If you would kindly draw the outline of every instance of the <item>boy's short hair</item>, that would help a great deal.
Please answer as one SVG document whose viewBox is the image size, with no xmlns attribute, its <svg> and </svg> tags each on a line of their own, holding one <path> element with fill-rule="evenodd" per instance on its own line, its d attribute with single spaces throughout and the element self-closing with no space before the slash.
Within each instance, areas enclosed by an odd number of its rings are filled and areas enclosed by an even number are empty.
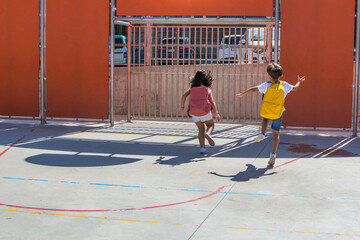
<svg viewBox="0 0 360 240">
<path fill-rule="evenodd" d="M 275 63 L 270 63 L 267 67 L 267 72 L 270 76 L 272 79 L 276 80 L 280 78 L 283 74 L 283 70 L 282 68 L 279 64 Z"/>
</svg>

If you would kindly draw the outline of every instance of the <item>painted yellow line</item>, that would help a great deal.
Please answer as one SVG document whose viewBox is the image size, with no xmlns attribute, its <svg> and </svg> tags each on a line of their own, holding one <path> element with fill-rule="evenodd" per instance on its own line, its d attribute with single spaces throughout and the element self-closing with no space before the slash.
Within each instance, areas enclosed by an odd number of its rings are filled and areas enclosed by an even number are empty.
<svg viewBox="0 0 360 240">
<path fill-rule="evenodd" d="M 90 219 L 106 220 L 117 221 L 127 222 L 138 223 L 161 224 L 167 224 L 180 226 L 184 224 L 178 223 L 163 223 L 156 221 L 147 221 L 141 220 L 123 219 L 112 218 L 100 217 L 96 217 L 79 215 L 65 214 L 46 212 L 29 211 L 23 210 L 19 210 L 7 209 L 5 210 L 9 212 L 34 214 L 49 215 L 67 217 L 81 218 Z M 296 233 L 300 234 L 317 235 L 332 235 L 345 236 L 360 237 L 360 234 L 349 234 L 335 233 L 331 233 L 300 231 L 282 230 L 280 231 L 269 229 L 250 228 L 240 227 L 232 227 L 232 229 L 242 230 L 259 231 L 281 232 L 286 233 Z M 193 224 L 192 226 L 193 226 L 197 227 L 198 225 Z"/>
<path fill-rule="evenodd" d="M 16 128 L 7 128 L 3 129 L 0 129 L 0 131 L 5 131 L 16 130 Z"/>
<path fill-rule="evenodd" d="M 97 134 L 112 135 L 116 135 L 135 136 L 154 137 L 154 136 L 159 137 L 178 137 L 193 138 L 188 136 L 174 135 L 161 135 L 155 134 L 137 133 L 127 133 L 109 132 L 103 132 L 85 131 L 84 132 L 78 131 L 71 132 L 71 131 L 52 130 L 44 130 L 38 129 L 40 130 L 36 130 L 36 132 L 44 132 L 61 133 L 65 133 L 70 135 L 81 134 Z M 195 133 L 195 130 L 194 131 Z"/>
<path fill-rule="evenodd" d="M 36 132 L 46 132 L 65 133 L 69 135 L 82 134 L 98 134 L 111 135 L 130 136 L 152 137 L 162 137 L 166 138 L 171 137 L 175 137 L 188 139 L 192 139 L 195 137 L 197 138 L 197 136 L 193 135 L 195 136 L 184 136 L 180 134 L 178 135 L 168 135 L 156 134 L 136 133 L 127 133 L 107 132 L 102 132 L 84 131 L 86 132 L 77 131 L 71 132 L 71 131 L 51 130 L 47 130 L 37 129 Z M 236 138 L 231 138 L 217 137 L 213 137 L 214 139 L 221 140 L 238 139 Z M 196 132 L 194 128 L 194 130 L 194 135 Z M 16 129 L 12 129 L 10 130 L 14 130 Z M 1 132 L 1 128 L 0 130 Z"/>
<path fill-rule="evenodd" d="M 349 234 L 333 233 L 315 232 L 303 231 L 299 231 L 285 230 L 275 231 L 277 230 L 265 229 L 252 228 L 236 227 L 232 227 L 232 229 L 243 230 L 263 231 L 279 232 L 288 233 L 296 233 L 300 234 L 315 235 L 330 235 L 347 236 L 360 237 L 360 234 Z"/>
<path fill-rule="evenodd" d="M 178 226 L 183 224 L 177 223 L 163 223 L 155 221 L 134 220 L 130 219 L 121 219 L 113 218 L 99 217 L 85 216 L 81 215 L 63 214 L 58 213 L 44 212 L 30 211 L 20 210 L 6 209 L 6 211 L 20 213 L 38 214 L 45 215 L 49 215 L 67 217 L 81 218 L 92 219 L 104 220 L 119 221 L 125 222 L 140 223 L 160 224 L 165 224 L 178 225 Z"/>
<path fill-rule="evenodd" d="M 352 137 L 347 137 L 349 138 L 346 138 L 339 142 L 331 146 L 319 153 L 318 153 L 311 157 L 314 158 L 318 158 L 316 157 L 322 158 L 327 156 L 328 154 L 329 153 L 325 154 L 327 151 L 334 152 L 334 148 L 335 150 L 335 151 L 341 148 L 343 143 L 344 143 L 344 141 L 346 146 L 346 142 Z M 349 141 L 351 142 L 353 140 Z M 340 147 L 338 146 L 341 145 Z M 326 155 L 323 155 L 324 154 Z"/>
<path fill-rule="evenodd" d="M 331 154 L 338 150 L 347 145 L 354 140 L 356 139 L 354 138 L 350 140 L 337 147 L 329 152 L 323 155 L 322 157 L 326 157 Z"/>
<path fill-rule="evenodd" d="M 315 232 L 309 232 L 297 231 L 293 231 L 296 233 L 308 234 L 319 235 L 325 235 L 329 233 Z"/>
</svg>

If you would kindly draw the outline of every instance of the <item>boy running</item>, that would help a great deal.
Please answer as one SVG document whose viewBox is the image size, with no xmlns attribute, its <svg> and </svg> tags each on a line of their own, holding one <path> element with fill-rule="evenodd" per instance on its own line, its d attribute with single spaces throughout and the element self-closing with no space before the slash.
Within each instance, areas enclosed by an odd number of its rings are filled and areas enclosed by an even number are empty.
<svg viewBox="0 0 360 240">
<path fill-rule="evenodd" d="M 264 140 L 268 121 L 272 120 L 272 126 L 271 124 L 273 138 L 272 147 L 272 153 L 270 154 L 270 158 L 268 162 L 268 166 L 274 166 L 276 158 L 276 153 L 279 143 L 280 138 L 279 133 L 281 127 L 282 115 L 284 110 L 285 110 L 284 106 L 285 98 L 288 93 L 292 91 L 296 91 L 299 87 L 301 82 L 305 81 L 305 76 L 301 77 L 297 76 L 298 80 L 297 84 L 294 86 L 284 81 L 280 80 L 283 74 L 283 70 L 281 66 L 275 63 L 272 63 L 267 66 L 267 72 L 269 76 L 270 81 L 266 82 L 254 87 L 250 88 L 244 92 L 236 94 L 236 98 L 241 98 L 247 94 L 255 92 L 259 92 L 263 94 L 263 100 L 260 109 L 260 114 L 263 118 L 262 120 L 261 133 L 253 139 L 257 142 Z"/>
</svg>

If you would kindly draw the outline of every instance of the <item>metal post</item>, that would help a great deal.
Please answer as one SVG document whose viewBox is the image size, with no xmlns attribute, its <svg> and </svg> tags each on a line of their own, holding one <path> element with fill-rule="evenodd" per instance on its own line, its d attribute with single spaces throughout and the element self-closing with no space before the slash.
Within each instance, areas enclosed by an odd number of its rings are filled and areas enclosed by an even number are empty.
<svg viewBox="0 0 360 240">
<path fill-rule="evenodd" d="M 128 26 L 128 39 L 127 46 L 128 50 L 127 61 L 127 69 L 128 87 L 128 108 L 127 121 L 130 122 L 131 122 L 131 56 L 131 44 L 130 44 L 132 39 L 131 32 L 131 28 L 132 27 Z M 139 58 L 140 60 L 140 56 L 139 54 Z M 140 50 L 139 53 L 140 55 Z"/>
<path fill-rule="evenodd" d="M 45 0 L 39 0 L 39 10 L 40 8 L 39 25 L 40 29 L 39 34 L 39 40 L 40 44 L 39 49 L 39 103 L 39 108 L 41 124 L 46 124 L 46 86 L 45 65 Z"/>
<path fill-rule="evenodd" d="M 274 62 L 277 63 L 279 62 L 279 55 L 278 51 L 279 41 L 279 15 L 280 11 L 279 0 L 275 0 L 275 38 L 274 55 Z"/>
<path fill-rule="evenodd" d="M 115 12 L 116 8 L 115 7 L 115 0 L 111 0 L 110 7 L 111 10 L 110 15 L 110 30 L 111 38 L 110 36 L 111 41 L 110 46 L 111 47 L 110 54 L 110 107 L 109 105 L 110 111 L 109 109 L 110 126 L 113 127 L 114 125 L 114 120 L 115 116 L 114 107 L 114 46 L 115 42 L 114 38 L 115 24 L 114 26 Z"/>
<path fill-rule="evenodd" d="M 359 54 L 360 34 L 360 0 L 357 0 L 357 5 L 356 24 L 356 44 L 355 42 L 356 47 L 356 51 L 355 58 L 356 58 L 355 63 L 355 72 L 354 91 L 354 102 L 353 129 L 353 136 L 355 137 L 357 136 L 358 120 L 358 115 L 359 87 Z"/>
</svg>

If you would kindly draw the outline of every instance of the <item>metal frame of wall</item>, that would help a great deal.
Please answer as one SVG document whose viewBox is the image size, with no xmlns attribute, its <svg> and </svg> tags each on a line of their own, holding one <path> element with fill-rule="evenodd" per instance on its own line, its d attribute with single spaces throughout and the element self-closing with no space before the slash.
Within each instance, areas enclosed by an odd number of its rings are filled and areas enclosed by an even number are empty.
<svg viewBox="0 0 360 240">
<path fill-rule="evenodd" d="M 49 116 L 53 119 L 83 120 L 90 121 L 103 121 L 108 119 L 110 109 L 104 108 L 98 104 L 93 103 L 98 101 L 102 104 L 107 102 L 111 98 L 107 96 L 108 92 L 107 87 L 103 88 L 96 87 L 104 80 L 109 81 L 108 74 L 107 63 L 103 62 L 99 68 L 94 68 L 87 71 L 82 70 L 76 71 L 80 74 L 84 73 L 81 78 L 77 77 L 78 81 L 73 81 L 74 85 L 80 84 L 82 88 L 78 90 L 85 92 L 92 90 L 93 102 L 87 105 L 86 94 L 75 96 L 74 92 L 69 92 L 69 96 L 63 96 L 68 102 L 71 97 L 73 109 L 70 110 L 74 113 L 63 111 L 70 108 L 68 104 L 62 98 L 59 94 L 50 94 L 59 87 L 58 84 L 62 81 L 54 81 L 55 79 L 60 80 L 64 77 L 59 77 L 56 71 L 56 62 L 54 65 L 54 58 L 57 58 L 56 48 L 55 45 L 60 43 L 55 41 L 53 28 L 49 30 L 50 19 L 52 24 L 58 24 L 61 16 L 55 19 L 53 14 L 51 19 L 46 16 L 47 11 L 54 10 L 54 3 L 50 2 L 47 4 L 47 0 L 39 0 L 39 115 L 41 124 L 45 124 Z M 106 44 L 105 49 L 108 49 L 108 34 L 101 33 L 99 38 L 91 38 L 90 40 L 96 39 L 93 42 L 99 43 L 100 48 L 94 48 L 97 50 L 104 47 L 104 39 Z M 77 61 L 83 68 L 87 64 L 94 64 L 94 59 L 89 53 L 90 57 L 82 55 L 82 59 L 78 58 Z M 71 57 L 74 47 L 78 50 L 73 41 L 71 46 L 69 45 L 66 53 Z M 76 34 L 71 36 L 76 41 L 83 43 L 83 38 L 79 38 Z M 107 18 L 102 18 L 101 25 L 105 24 L 111 25 Z M 52 82 L 48 82 L 47 78 L 50 73 L 49 69 L 54 70 L 55 67 L 55 71 L 51 71 L 52 75 Z M 52 44 L 48 49 L 46 45 L 51 36 Z M 76 27 L 78 28 L 82 24 L 87 24 L 87 22 L 81 21 Z M 104 55 L 107 57 L 109 53 L 103 52 L 101 55 L 104 60 Z M 101 6 L 104 11 L 104 6 L 108 6 L 108 4 L 100 3 Z M 87 9 L 95 10 L 90 4 Z M 52 112 L 47 111 L 50 103 Z M 94 69 L 95 75 L 88 73 Z M 88 87 L 84 81 L 90 80 Z M 71 86 L 71 79 L 63 79 L 69 82 Z M 100 89 L 100 91 L 95 92 L 93 88 Z M 104 16 L 110 12 L 102 12 Z M 76 109 L 83 110 L 76 113 Z M 94 35 L 92 30 L 88 33 Z M 89 61 L 83 59 L 88 57 Z M 86 74 L 90 75 L 95 77 L 86 76 Z M 67 91 L 65 87 L 62 91 Z M 71 31 L 77 31 L 72 28 Z M 62 105 L 68 105 L 63 108 Z M 64 86 L 63 82 L 60 86 Z M 50 85 L 53 88 L 49 89 Z M 104 101 L 103 96 L 106 96 Z M 107 7 L 105 8 L 109 11 Z"/>
<path fill-rule="evenodd" d="M 360 54 L 359 56 L 360 46 L 360 0 L 357 0 L 357 8 L 356 19 L 357 17 L 356 26 L 356 36 L 355 45 L 356 49 L 355 58 L 355 75 L 354 84 L 353 103 L 354 107 L 353 112 L 353 119 L 352 123 L 353 127 L 353 137 L 357 136 L 358 129 L 360 125 L 359 122 L 358 116 L 359 112 L 359 83 L 359 60 Z"/>
<path fill-rule="evenodd" d="M 115 25 L 119 21 L 125 22 L 127 21 L 133 23 L 150 23 L 177 24 L 182 24 L 195 25 L 196 21 L 200 21 L 202 25 L 211 24 L 215 25 L 222 21 L 229 23 L 232 19 L 210 18 L 211 19 L 206 18 L 202 19 L 190 18 L 186 19 L 165 17 L 166 18 L 153 18 L 142 17 L 138 18 L 115 18 Z M 358 107 L 359 75 L 358 63 L 359 59 L 358 55 L 359 51 L 359 45 L 358 47 L 359 39 L 359 24 L 357 24 L 356 34 L 357 33 L 356 61 L 354 85 L 354 92 L 353 96 L 354 100 L 353 128 L 352 126 L 354 136 L 357 136 L 358 124 L 354 124 L 359 122 L 358 119 Z M 275 41 L 278 42 L 279 40 L 279 13 L 280 11 L 279 0 L 276 0 L 275 22 L 275 32 L 277 33 L 275 37 Z M 128 89 L 128 100 L 129 102 L 128 117 L 129 122 L 131 118 L 131 86 L 132 86 L 130 74 L 129 73 L 128 81 L 128 85 L 130 89 Z M 279 60 L 277 54 L 274 59 L 277 63 Z M 130 73 L 131 64 L 128 65 L 129 70 L 128 72 Z M 277 48 L 280 46 L 276 43 L 275 48 Z M 274 51 L 277 53 L 279 51 Z"/>
<path fill-rule="evenodd" d="M 39 31 L 39 53 L 40 57 L 39 74 L 39 112 L 40 120 L 42 124 L 46 123 L 47 116 L 46 111 L 46 81 L 45 62 L 44 58 L 45 54 L 45 16 L 45 0 L 39 0 Z M 354 68 L 355 73 L 353 97 L 353 135 L 357 137 L 357 133 L 359 125 L 359 121 L 358 117 L 359 111 L 359 59 L 360 25 L 360 19 L 357 17 L 356 40 L 355 67 Z M 114 93 L 113 79 L 109 82 L 110 94 L 109 98 L 110 106 L 109 113 L 110 117 L 110 124 L 113 125 L 115 112 L 113 107 Z M 202 24 L 216 24 L 220 21 L 230 21 L 232 20 L 219 18 L 211 19 L 203 19 L 189 18 L 187 24 L 193 24 L 197 21 Z M 111 0 L 111 29 L 113 32 L 114 24 L 120 24 L 119 20 L 115 16 L 115 12 L 116 10 L 114 0 Z M 275 23 L 276 33 L 278 33 L 279 22 L 279 0 L 276 0 L 276 5 L 275 18 L 276 24 Z M 168 23 L 172 21 L 185 21 L 180 19 L 165 18 L 159 20 Z M 137 22 L 150 20 L 152 21 L 155 19 L 140 18 L 139 20 L 133 19 L 132 22 Z M 128 69 L 128 76 L 129 82 L 131 82 L 130 73 L 131 67 L 129 64 Z M 130 114 L 131 109 L 130 105 L 128 111 L 129 111 L 128 118 L 130 121 L 131 112 Z M 124 25 L 130 26 L 130 23 L 123 22 Z M 359 8 L 357 10 L 357 16 L 360 16 Z M 357 0 L 358 6 L 360 5 L 360 0 Z M 112 63 L 111 69 L 113 72 L 113 61 Z M 114 43 L 113 41 L 110 47 L 113 47 Z M 128 54 L 128 60 L 130 63 L 130 57 Z M 112 79 L 114 74 L 112 71 L 111 75 Z M 129 96 L 130 98 L 130 90 L 128 89 Z M 125 21 L 130 21 L 132 19 L 128 19 Z M 275 61 L 278 61 L 277 55 Z M 128 34 L 132 34 L 130 30 Z M 209 22 L 213 20 L 213 23 Z M 275 46 L 277 49 L 278 45 Z M 238 19 L 242 21 L 243 19 Z"/>
<path fill-rule="evenodd" d="M 262 83 L 267 77 L 264 67 L 274 58 L 272 34 L 274 24 L 271 19 L 260 19 L 256 22 L 252 19 L 248 21 L 229 19 L 223 21 L 210 19 L 206 21 L 196 21 L 188 19 L 177 19 L 169 20 L 171 24 L 166 20 L 158 20 L 156 24 L 150 23 L 154 19 L 144 20 L 140 19 L 129 28 L 132 32 L 128 36 L 128 57 L 132 56 L 129 64 L 123 63 L 123 67 L 131 68 L 131 75 L 128 81 L 130 110 L 128 118 L 152 120 L 187 120 L 187 115 L 177 113 L 181 94 L 187 89 L 188 78 L 200 69 L 210 70 L 215 78 L 213 93 L 218 106 L 222 111 L 224 122 L 258 122 L 260 118 L 258 108 L 261 100 L 260 96 L 255 96 L 239 101 L 234 100 L 235 94 L 249 87 Z M 125 46 L 120 44 L 116 45 L 118 49 Z M 203 22 L 209 23 L 205 26 Z"/>
</svg>

